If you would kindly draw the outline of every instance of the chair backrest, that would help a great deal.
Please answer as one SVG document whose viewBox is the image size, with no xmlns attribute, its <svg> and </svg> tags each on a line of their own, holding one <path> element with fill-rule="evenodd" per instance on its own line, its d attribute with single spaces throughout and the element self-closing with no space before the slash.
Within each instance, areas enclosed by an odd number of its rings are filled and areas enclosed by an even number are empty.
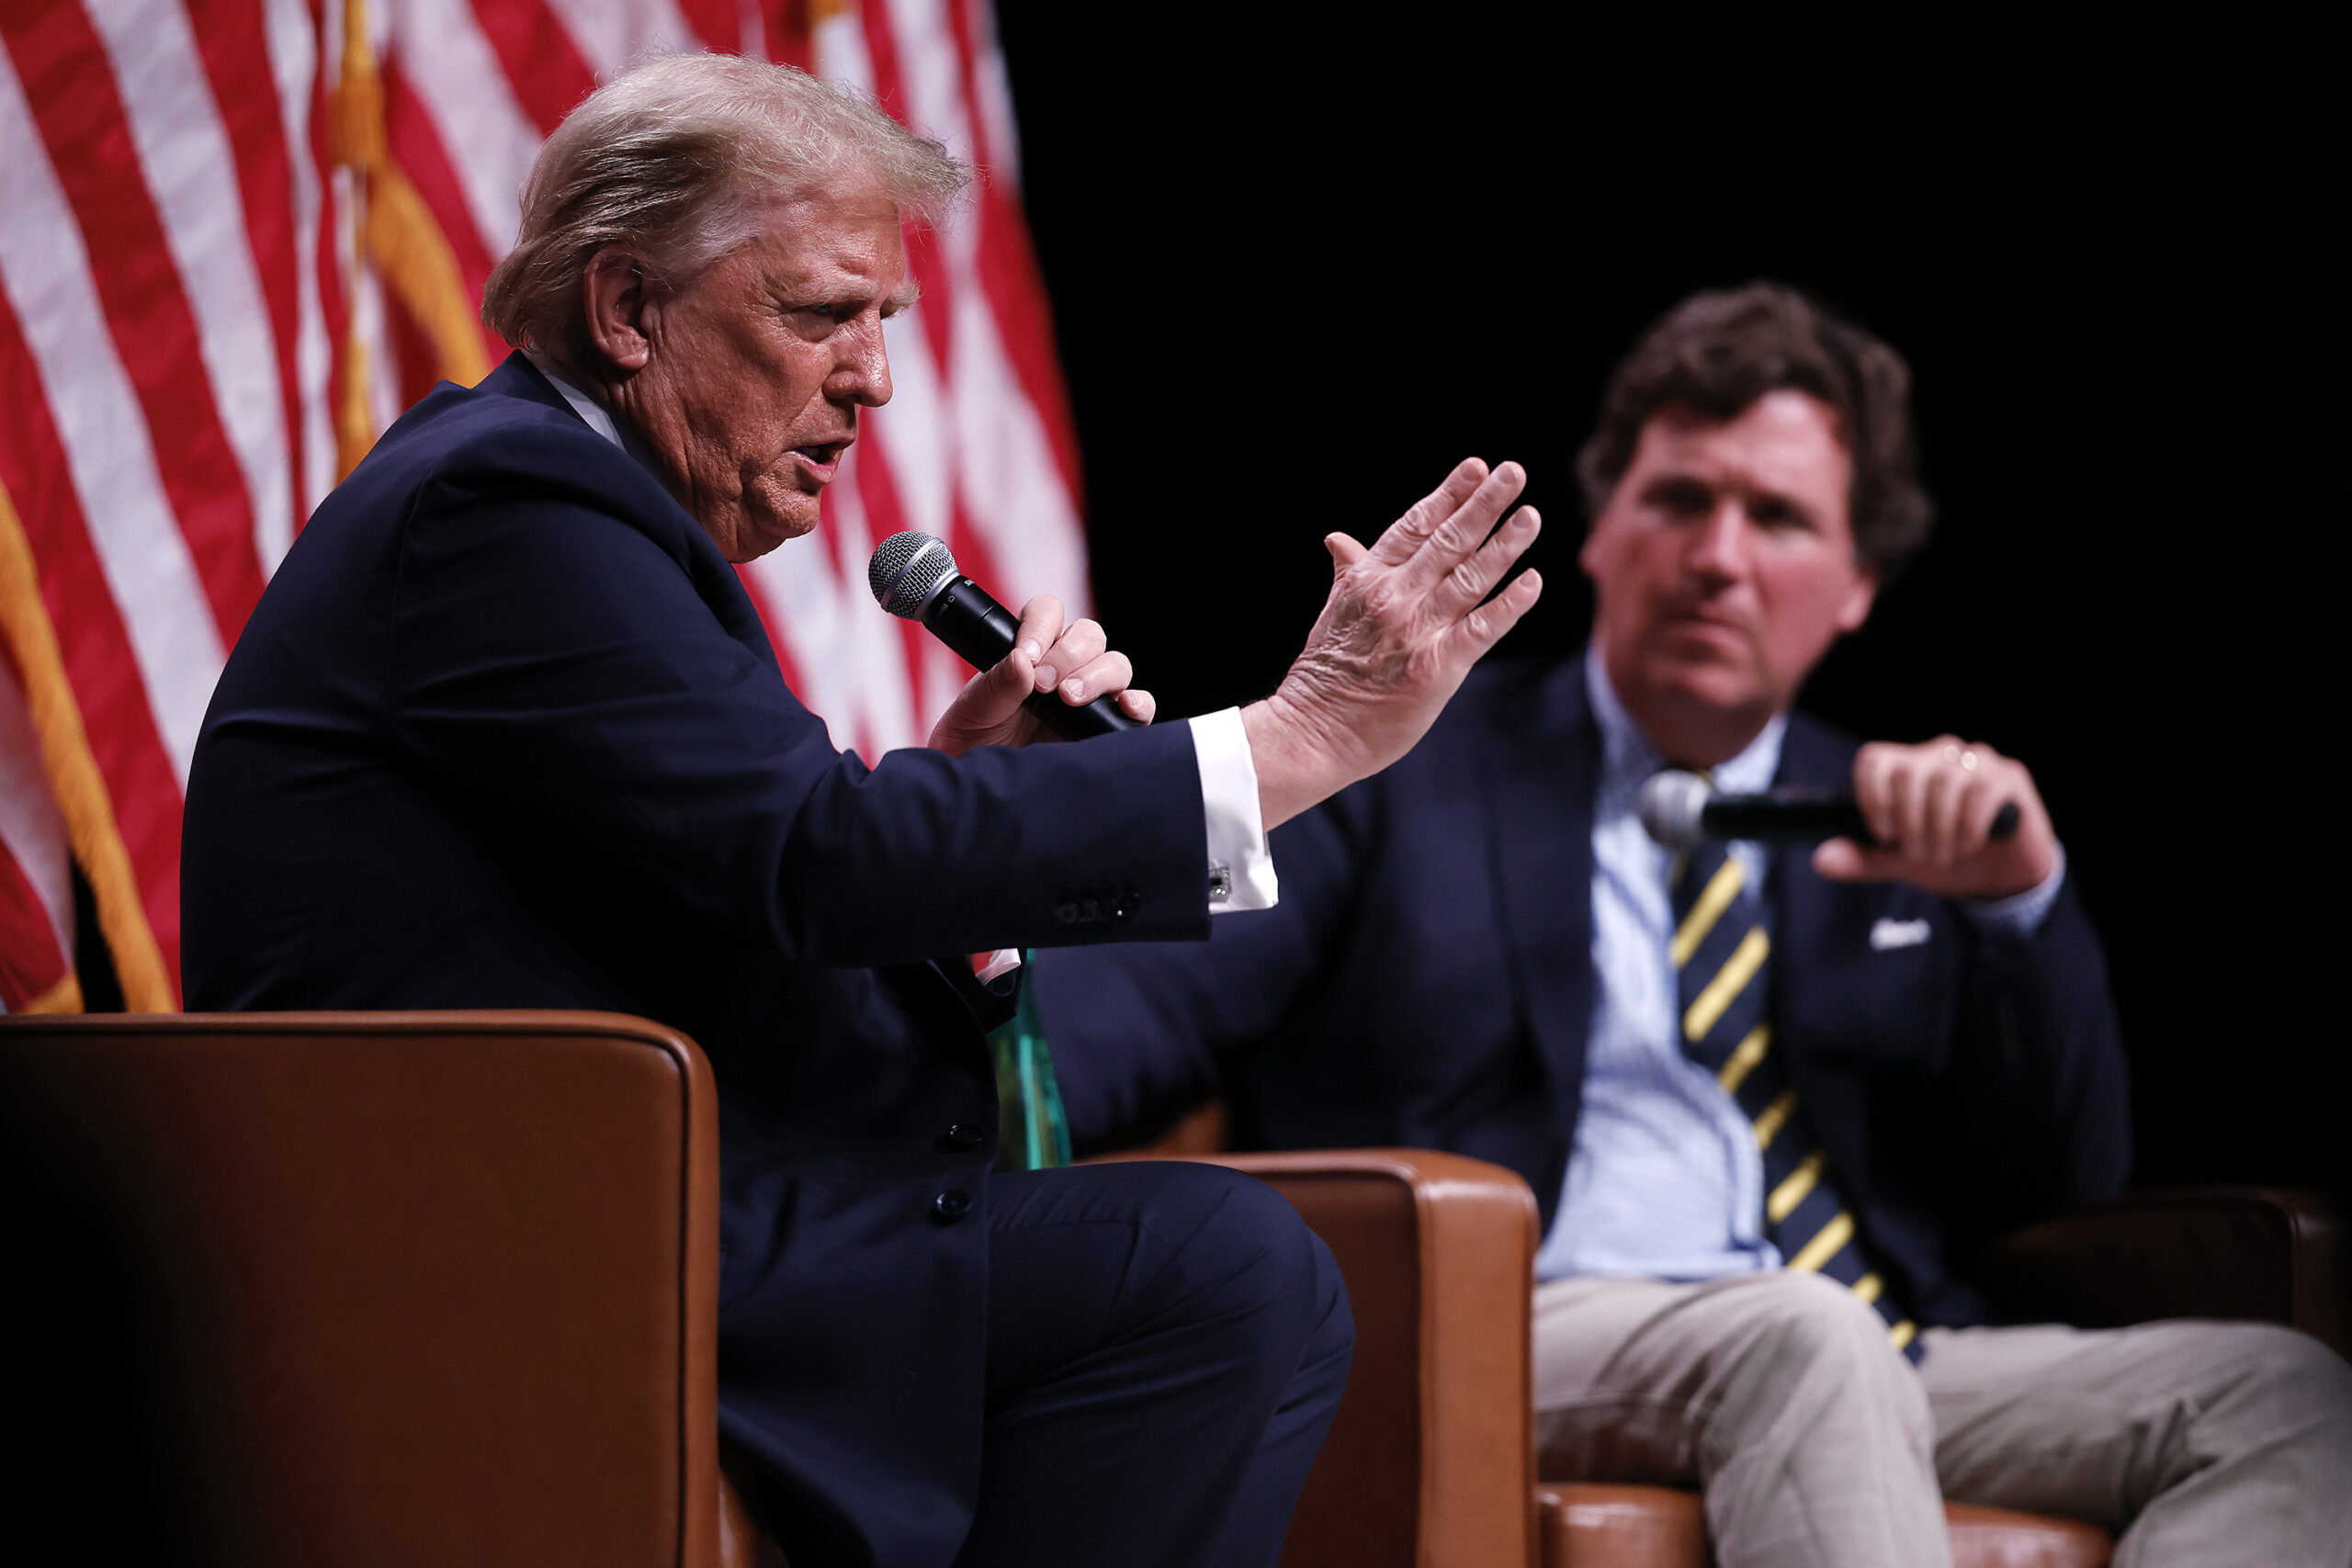
<svg viewBox="0 0 2352 1568">
<path fill-rule="evenodd" d="M 2352 1358 L 2352 1255 L 2341 1210 L 2324 1194 L 2279 1188 L 2206 1186 L 2133 1191 L 2076 1209 L 2002 1239 L 1978 1265 L 1983 1282 L 2000 1308 L 2014 1317 L 2104 1328 L 2177 1316 L 2289 1324 Z"/>
<path fill-rule="evenodd" d="M 0 1195 L 13 1281 L 0 1289 L 12 1427 L 41 1439 L 40 1455 L 6 1470 L 17 1517 L 84 1516 L 120 1561 L 357 1568 L 548 1563 L 707 1568 L 717 1561 L 716 1352 L 718 1129 L 711 1071 L 691 1041 L 643 1020 L 589 1013 L 169 1015 L 0 1019 Z"/>
</svg>

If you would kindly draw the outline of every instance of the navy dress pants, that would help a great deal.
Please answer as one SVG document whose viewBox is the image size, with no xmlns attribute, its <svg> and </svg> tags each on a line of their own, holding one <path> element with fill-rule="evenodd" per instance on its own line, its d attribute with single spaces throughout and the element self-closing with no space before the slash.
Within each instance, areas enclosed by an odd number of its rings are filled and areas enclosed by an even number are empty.
<svg viewBox="0 0 2352 1568">
<path fill-rule="evenodd" d="M 1351 1356 L 1354 1325 L 1335 1261 L 1285 1199 L 1251 1177 L 1204 1164 L 1135 1161 L 991 1177 L 986 1411 L 978 1506 L 958 1568 L 1273 1568 L 1300 1491 L 1340 1402 Z"/>
</svg>

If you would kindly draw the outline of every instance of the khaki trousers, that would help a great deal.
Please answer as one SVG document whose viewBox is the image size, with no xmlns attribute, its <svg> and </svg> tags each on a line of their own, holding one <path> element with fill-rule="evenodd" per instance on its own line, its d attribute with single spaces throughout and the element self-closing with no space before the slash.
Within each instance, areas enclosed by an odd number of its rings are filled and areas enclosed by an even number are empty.
<svg viewBox="0 0 2352 1568">
<path fill-rule="evenodd" d="M 1924 1363 L 1915 1369 L 1890 1347 L 1884 1321 L 1845 1290 L 1815 1275 L 1768 1270 L 1691 1286 L 1635 1279 L 1572 1279 L 1539 1285 L 1535 1300 L 1536 1426 L 1544 1478 L 1699 1485 L 1721 1568 L 1950 1568 L 1940 1498 L 2084 1518 L 2120 1532 L 2115 1568 L 2346 1568 L 2352 1563 L 2352 1366 L 2293 1329 L 2258 1324 L 2171 1322 L 2102 1332 L 2048 1326 L 1926 1331 Z"/>
</svg>

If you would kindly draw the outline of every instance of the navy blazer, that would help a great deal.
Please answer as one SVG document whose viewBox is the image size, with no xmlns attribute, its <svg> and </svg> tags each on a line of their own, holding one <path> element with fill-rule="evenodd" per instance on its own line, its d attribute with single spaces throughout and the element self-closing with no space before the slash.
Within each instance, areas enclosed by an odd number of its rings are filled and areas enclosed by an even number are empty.
<svg viewBox="0 0 2352 1568">
<path fill-rule="evenodd" d="M 1282 900 L 1272 911 L 1221 916 L 1209 944 L 1141 946 L 1044 955 L 1033 977 L 1075 1135 L 1089 1147 L 1134 1137 L 1221 1088 L 1238 1147 L 1408 1145 L 1449 1150 L 1506 1165 L 1528 1179 L 1550 1225 L 1575 1134 L 1593 1006 L 1591 818 L 1602 755 L 1578 660 L 1483 665 L 1408 757 L 1272 835 Z M 2006 1226 L 2121 1186 L 2130 1156 L 2125 1070 L 2099 943 L 2070 885 L 2030 941 L 1989 941 L 1950 903 L 1902 885 L 1834 885 L 1814 874 L 1804 848 L 1773 855 L 1767 890 L 1776 910 L 1771 1004 L 1776 1039 L 1863 1232 L 1926 1324 L 1976 1323 L 1987 1308 L 1946 1260 Z M 1856 742 L 1795 714 L 1781 750 L 1782 783 L 1849 787 Z M 1879 919 L 1927 921 L 1927 942 L 1877 952 L 1869 935 Z"/>
<path fill-rule="evenodd" d="M 987 1174 L 995 1157 L 996 1096 L 980 1026 L 993 1018 L 957 953 L 1114 937 L 1206 934 L 1205 830 L 1189 727 L 1149 728 L 1077 745 L 892 753 L 869 769 L 793 697 L 735 570 L 646 468 L 588 428 L 518 355 L 471 391 L 444 385 L 399 422 L 320 509 L 269 584 L 228 661 L 198 743 L 187 795 L 183 857 L 184 950 L 189 1005 L 202 1010 L 582 1008 L 645 1014 L 690 1032 L 714 1061 L 722 1110 L 721 1409 L 726 1432 L 763 1461 L 800 1541 L 824 1561 L 945 1563 L 956 1552 L 976 1496 L 982 1415 Z M 952 1189 L 977 1201 L 960 1219 L 933 1201 Z"/>
</svg>

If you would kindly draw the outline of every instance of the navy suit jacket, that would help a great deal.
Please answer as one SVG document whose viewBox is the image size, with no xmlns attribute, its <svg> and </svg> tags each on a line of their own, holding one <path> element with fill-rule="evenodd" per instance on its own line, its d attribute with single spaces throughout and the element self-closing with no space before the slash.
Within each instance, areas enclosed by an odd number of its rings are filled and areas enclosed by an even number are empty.
<svg viewBox="0 0 2352 1568">
<path fill-rule="evenodd" d="M 1282 900 L 1272 911 L 1221 916 L 1209 944 L 1137 946 L 1044 955 L 1033 978 L 1075 1134 L 1084 1146 L 1114 1145 L 1223 1089 L 1239 1147 L 1408 1145 L 1453 1151 L 1509 1166 L 1528 1179 L 1550 1225 L 1575 1132 L 1593 1006 L 1591 820 L 1601 752 L 1578 661 L 1482 666 L 1408 758 L 1272 835 Z M 1949 1260 L 1999 1229 L 2121 1185 L 2130 1156 L 2126 1077 L 2098 941 L 2069 885 L 2030 941 L 1989 941 L 1951 903 L 1901 885 L 1835 886 L 1814 874 L 1805 849 L 1773 855 L 1767 886 L 1777 918 L 1770 981 L 1775 1035 L 1858 1222 L 1924 1323 L 1980 1322 L 1987 1308 Z M 1782 747 L 1782 783 L 1849 787 L 1855 742 L 1795 714 Z M 1927 942 L 1875 952 L 1869 935 L 1879 919 L 1927 921 Z"/>
<path fill-rule="evenodd" d="M 736 572 L 646 468 L 588 428 L 519 355 L 470 391 L 444 385 L 397 423 L 320 509 L 272 580 L 230 659 L 198 740 L 187 795 L 183 859 L 184 948 L 189 1003 L 201 1010 L 585 1008 L 649 1015 L 693 1034 L 717 1067 L 722 1109 L 721 1409 L 727 1433 L 764 1462 L 797 1554 L 826 1562 L 946 1562 L 962 1539 L 976 1493 L 982 1416 L 987 1174 L 995 1157 L 996 1096 L 980 1026 L 994 1020 L 957 953 L 1112 937 L 1206 934 L 1205 826 L 1188 726 L 1154 727 L 1079 745 L 891 754 L 869 770 L 793 697 Z M 944 1224 L 933 1200 L 952 1188 L 977 1201 L 962 1220 Z"/>
</svg>

